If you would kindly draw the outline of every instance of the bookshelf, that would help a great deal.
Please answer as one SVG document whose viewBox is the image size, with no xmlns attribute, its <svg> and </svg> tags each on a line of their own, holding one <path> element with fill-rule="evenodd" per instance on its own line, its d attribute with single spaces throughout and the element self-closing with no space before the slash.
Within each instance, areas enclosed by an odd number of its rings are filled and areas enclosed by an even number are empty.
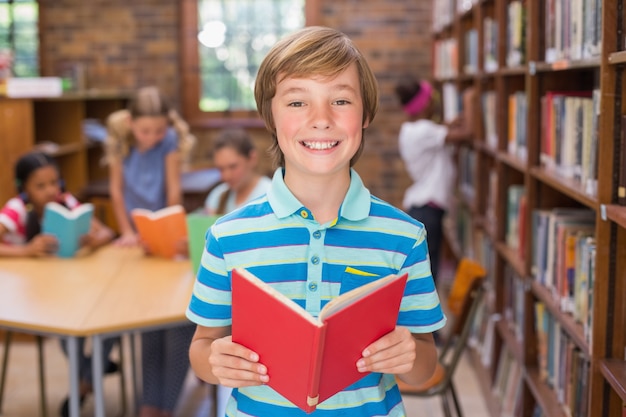
<svg viewBox="0 0 626 417">
<path fill-rule="evenodd" d="M 20 155 L 37 148 L 55 157 L 60 168 L 62 177 L 68 191 L 78 196 L 89 182 L 107 178 L 107 169 L 101 164 L 102 150 L 100 143 L 88 140 L 83 133 L 83 121 L 87 119 L 96 119 L 103 124 L 108 115 L 114 111 L 125 107 L 129 95 L 122 93 L 66 93 L 60 97 L 48 98 L 31 98 L 15 99 L 0 97 L 0 150 L 4 162 L 0 166 L 0 199 L 3 203 L 16 194 L 13 182 L 13 167 Z"/>
<path fill-rule="evenodd" d="M 441 89 L 461 91 L 470 86 L 476 88 L 475 140 L 459 151 L 459 190 L 455 215 L 458 220 L 456 246 L 488 267 L 490 296 L 481 320 L 498 317 L 496 326 L 476 325 L 476 329 L 494 329 L 491 336 L 478 332 L 470 355 L 483 358 L 486 352 L 480 341 L 490 339 L 489 360 L 473 360 L 493 417 L 503 415 L 501 402 L 496 395 L 500 353 L 507 350 L 522 368 L 523 384 L 511 416 L 621 417 L 626 403 L 626 206 L 619 187 L 626 187 L 626 112 L 626 16 L 624 0 L 438 0 L 433 2 L 433 82 Z M 454 95 L 441 94 L 445 100 L 455 100 Z M 458 107 L 460 100 L 443 106 Z"/>
</svg>

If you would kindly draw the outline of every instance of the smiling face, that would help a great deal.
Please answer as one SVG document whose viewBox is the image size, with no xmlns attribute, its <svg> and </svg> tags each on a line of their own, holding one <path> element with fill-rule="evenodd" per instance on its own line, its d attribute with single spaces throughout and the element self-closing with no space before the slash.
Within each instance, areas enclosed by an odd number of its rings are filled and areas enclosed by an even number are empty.
<svg viewBox="0 0 626 417">
<path fill-rule="evenodd" d="M 362 129 L 368 126 L 368 121 L 363 122 L 363 102 L 360 90 L 358 68 L 352 63 L 346 70 L 331 78 L 319 76 L 304 78 L 287 77 L 279 81 L 276 86 L 276 93 L 272 100 L 271 109 L 275 124 L 278 143 L 284 155 L 286 172 L 294 169 L 305 175 L 323 175 L 349 172 L 350 161 L 359 149 L 362 139 Z"/>
</svg>

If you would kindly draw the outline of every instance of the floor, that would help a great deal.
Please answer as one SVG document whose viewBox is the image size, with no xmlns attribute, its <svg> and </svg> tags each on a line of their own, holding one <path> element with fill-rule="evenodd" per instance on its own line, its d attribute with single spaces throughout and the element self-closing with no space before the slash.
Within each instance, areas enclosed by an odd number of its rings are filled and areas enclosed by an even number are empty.
<svg viewBox="0 0 626 417">
<path fill-rule="evenodd" d="M 13 343 L 10 352 L 10 358 L 5 390 L 5 394 L 0 417 L 35 417 L 39 415 L 39 396 L 36 359 L 37 358 L 36 345 L 32 341 L 22 340 Z M 67 362 L 56 339 L 47 339 L 44 345 L 48 417 L 57 417 L 59 406 L 67 394 L 68 381 L 67 370 Z M 489 415 L 473 371 L 465 357 L 461 362 L 456 379 L 461 405 L 466 417 L 482 417 Z M 190 373 L 176 415 L 178 417 L 210 417 L 211 406 L 206 386 L 199 384 L 197 379 Z M 437 417 L 443 416 L 438 399 L 425 399 L 414 397 L 405 397 L 405 405 L 409 417 L 416 417 L 420 416 Z M 105 377 L 105 387 L 107 411 L 107 416 L 117 416 L 119 411 L 119 378 L 115 375 Z M 93 416 L 93 400 L 89 396 L 83 407 L 81 416 Z"/>
</svg>

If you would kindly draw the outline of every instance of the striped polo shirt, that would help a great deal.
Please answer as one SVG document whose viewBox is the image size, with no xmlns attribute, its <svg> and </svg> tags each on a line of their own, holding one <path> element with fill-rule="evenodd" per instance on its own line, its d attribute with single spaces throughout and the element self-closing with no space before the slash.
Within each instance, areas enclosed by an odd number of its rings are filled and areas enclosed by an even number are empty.
<svg viewBox="0 0 626 417">
<path fill-rule="evenodd" d="M 408 279 L 401 305 L 397 324 L 406 327 L 413 333 L 432 332 L 443 327 L 445 320 L 430 271 L 424 226 L 402 211 L 371 195 L 356 172 L 351 170 L 351 183 L 336 220 L 320 225 L 289 190 L 283 180 L 283 169 L 279 168 L 274 175 L 271 186 L 266 195 L 222 217 L 210 228 L 187 314 L 188 318 L 201 326 L 218 327 L 231 325 L 231 288 L 230 273 L 233 268 L 245 268 L 293 300 L 316 318 L 325 304 L 338 295 L 386 275 L 408 273 Z M 405 409 L 393 375 L 371 373 L 344 390 L 318 405 L 314 413 L 306 414 L 268 386 L 247 387 L 234 390 L 227 408 L 227 416 L 405 416 Z"/>
</svg>

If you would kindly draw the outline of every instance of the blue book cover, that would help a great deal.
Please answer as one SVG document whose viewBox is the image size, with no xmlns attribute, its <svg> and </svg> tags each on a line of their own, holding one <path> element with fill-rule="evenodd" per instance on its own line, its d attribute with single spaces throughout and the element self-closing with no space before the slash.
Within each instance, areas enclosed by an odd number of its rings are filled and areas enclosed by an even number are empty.
<svg viewBox="0 0 626 417">
<path fill-rule="evenodd" d="M 80 246 L 80 238 L 89 232 L 93 215 L 94 207 L 89 203 L 83 204 L 71 210 L 60 204 L 52 201 L 45 206 L 42 224 L 42 233 L 54 235 L 58 241 L 58 247 L 57 256 L 65 258 L 73 257 Z"/>
</svg>

